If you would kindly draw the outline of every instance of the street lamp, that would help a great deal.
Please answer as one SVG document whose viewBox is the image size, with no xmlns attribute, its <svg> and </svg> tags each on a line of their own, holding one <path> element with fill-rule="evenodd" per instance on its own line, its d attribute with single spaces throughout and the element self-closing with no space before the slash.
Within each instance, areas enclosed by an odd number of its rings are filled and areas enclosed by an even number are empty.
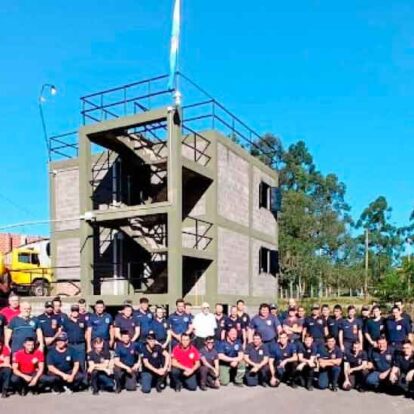
<svg viewBox="0 0 414 414">
<path fill-rule="evenodd" d="M 48 90 L 51 96 L 53 96 L 57 94 L 57 88 L 52 84 L 46 83 L 42 85 L 39 96 L 38 100 L 39 110 L 42 126 L 45 144 L 48 152 L 48 157 L 49 163 L 51 160 L 51 150 L 48 136 L 46 126 L 43 108 L 43 103 L 46 102 L 45 93 Z"/>
</svg>

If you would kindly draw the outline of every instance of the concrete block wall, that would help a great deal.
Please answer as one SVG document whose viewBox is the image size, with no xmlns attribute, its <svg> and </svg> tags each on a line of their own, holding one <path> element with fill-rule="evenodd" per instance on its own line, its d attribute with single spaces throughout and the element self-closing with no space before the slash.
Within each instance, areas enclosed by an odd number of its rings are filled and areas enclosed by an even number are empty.
<svg viewBox="0 0 414 414">
<path fill-rule="evenodd" d="M 249 295 L 249 237 L 240 233 L 235 232 L 219 226 L 217 243 L 218 253 L 217 263 L 218 273 L 218 294 L 227 295 Z"/>
<path fill-rule="evenodd" d="M 217 174 L 218 180 L 217 184 L 218 210 L 218 214 L 227 219 L 247 227 L 249 224 L 249 163 L 226 146 L 218 142 L 217 147 Z"/>
</svg>

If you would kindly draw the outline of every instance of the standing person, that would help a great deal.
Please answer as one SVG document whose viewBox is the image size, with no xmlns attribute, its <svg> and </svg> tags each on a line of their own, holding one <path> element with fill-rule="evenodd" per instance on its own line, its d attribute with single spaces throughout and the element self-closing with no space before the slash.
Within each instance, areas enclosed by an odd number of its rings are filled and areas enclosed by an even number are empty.
<svg viewBox="0 0 414 414">
<path fill-rule="evenodd" d="M 269 361 L 269 353 L 267 347 L 264 345 L 260 334 L 257 333 L 253 335 L 253 342 L 247 346 L 244 356 L 244 360 L 246 364 L 246 382 L 248 386 L 255 386 L 259 385 L 266 386 L 270 376 Z"/>
<path fill-rule="evenodd" d="M 197 388 L 197 373 L 200 367 L 200 355 L 197 349 L 191 343 L 190 335 L 184 332 L 181 336 L 181 340 L 179 344 L 175 346 L 172 352 L 172 356 L 171 383 L 176 392 L 180 392 L 183 387 L 191 391 L 195 391 Z"/>
<path fill-rule="evenodd" d="M 360 319 L 362 323 L 362 331 L 363 333 L 366 331 L 366 327 L 367 323 L 370 318 L 371 311 L 370 310 L 370 306 L 366 305 L 363 305 L 361 308 L 361 315 Z"/>
<path fill-rule="evenodd" d="M 378 339 L 385 334 L 385 327 L 386 323 L 385 319 L 381 316 L 381 311 L 378 305 L 374 305 L 372 308 L 372 317 L 367 320 L 364 333 L 365 339 L 365 344 L 367 345 L 366 350 L 372 350 L 372 348 L 376 348 L 378 344 L 377 343 Z"/>
<path fill-rule="evenodd" d="M 276 342 L 278 334 L 282 331 L 282 328 L 279 320 L 275 317 L 270 314 L 270 309 L 269 305 L 262 303 L 259 308 L 259 313 L 251 319 L 250 323 L 249 332 L 249 342 L 253 342 L 253 334 L 258 333 L 260 334 L 264 343 L 268 345 Z"/>
<path fill-rule="evenodd" d="M 307 334 L 304 339 L 303 343 L 298 343 L 297 348 L 298 360 L 298 364 L 296 370 L 295 376 L 295 380 L 299 379 L 302 386 L 307 388 L 309 391 L 313 390 L 313 384 L 315 369 L 317 365 L 317 347 L 313 340 L 313 337 L 309 334 Z"/>
<path fill-rule="evenodd" d="M 405 393 L 407 397 L 414 398 L 414 352 L 413 345 L 408 340 L 403 343 L 402 348 L 402 353 L 396 354 L 393 362 L 393 366 L 391 370 L 390 381 L 394 384 L 397 391 Z"/>
<path fill-rule="evenodd" d="M 55 315 L 53 311 L 53 306 L 51 301 L 47 301 L 45 304 L 45 310 L 37 319 L 44 338 L 44 343 L 47 348 L 54 345 L 53 343 L 58 335 L 61 331 L 61 320 L 60 316 Z"/>
<path fill-rule="evenodd" d="M 156 337 L 152 334 L 148 334 L 145 346 L 143 346 L 141 352 L 142 362 L 141 385 L 141 389 L 143 393 L 150 393 L 153 386 L 157 392 L 161 392 L 165 386 L 166 378 L 168 374 L 168 370 L 170 365 L 170 357 L 168 352 L 161 345 L 157 343 Z"/>
<path fill-rule="evenodd" d="M 84 371 L 86 367 L 86 325 L 83 319 L 80 318 L 79 313 L 79 305 L 73 304 L 70 309 L 70 313 L 68 317 L 63 322 L 63 331 L 67 334 L 69 347 L 70 346 L 75 354 L 76 358 L 79 362 L 81 371 Z"/>
<path fill-rule="evenodd" d="M 114 336 L 116 341 L 121 341 L 121 331 L 128 331 L 132 342 L 136 342 L 140 335 L 140 328 L 136 318 L 133 315 L 133 310 L 132 305 L 128 303 L 124 303 L 122 311 L 116 315 L 113 326 L 114 328 Z"/>
<path fill-rule="evenodd" d="M 13 353 L 23 348 L 23 345 L 26 338 L 36 338 L 39 345 L 39 349 L 43 350 L 44 343 L 43 339 L 43 335 L 38 323 L 37 319 L 31 316 L 31 305 L 27 302 L 22 302 L 20 306 L 20 314 L 12 319 L 6 329 L 5 336 L 5 345 L 10 348 L 12 353 Z"/>
<path fill-rule="evenodd" d="M 330 308 L 328 304 L 323 304 L 321 307 L 321 316 L 324 322 L 324 325 L 327 326 L 329 318 L 331 317 L 331 313 Z"/>
<path fill-rule="evenodd" d="M 318 345 L 318 358 L 319 370 L 318 385 L 320 389 L 326 389 L 330 386 L 332 391 L 336 392 L 338 389 L 338 383 L 340 375 L 343 356 L 343 352 L 341 350 L 336 344 L 335 338 L 329 335 L 326 340 L 326 345 Z"/>
<path fill-rule="evenodd" d="M 207 390 L 207 387 L 218 389 L 220 384 L 219 379 L 219 360 L 218 353 L 215 347 L 215 338 L 211 336 L 206 338 L 205 343 L 200 352 L 201 365 L 200 368 L 200 389 L 203 391 Z"/>
<path fill-rule="evenodd" d="M 82 298 L 78 300 L 79 312 L 79 317 L 82 322 L 87 326 L 88 321 L 92 313 L 88 311 L 88 309 L 87 304 L 85 299 Z"/>
<path fill-rule="evenodd" d="M 365 378 L 368 373 L 368 358 L 367 353 L 363 350 L 362 345 L 359 341 L 353 343 L 352 350 L 346 351 L 343 357 L 344 365 L 344 378 L 343 389 L 347 391 L 354 388 L 360 392 L 364 390 Z"/>
<path fill-rule="evenodd" d="M 119 342 L 118 341 L 115 348 L 114 365 L 114 372 L 116 387 L 116 392 L 120 393 L 124 388 L 128 391 L 135 391 L 137 384 L 137 378 L 140 366 L 140 347 L 139 343 L 132 343 L 129 331 L 121 331 L 121 338 Z"/>
<path fill-rule="evenodd" d="M 304 307 L 302 306 L 298 306 L 297 309 L 297 314 L 298 320 L 302 327 L 305 327 L 304 326 L 304 325 L 306 317 L 306 312 Z M 302 329 L 302 338 L 303 336 L 303 328 Z"/>
<path fill-rule="evenodd" d="M 343 352 L 352 350 L 353 343 L 358 342 L 363 343 L 363 336 L 362 332 L 363 330 L 362 321 L 356 317 L 356 311 L 355 306 L 351 305 L 348 308 L 348 314 L 347 318 L 344 318 L 340 326 L 339 331 L 339 344 L 342 351 Z"/>
<path fill-rule="evenodd" d="M 145 344 L 146 336 L 150 333 L 153 318 L 153 314 L 151 312 L 149 308 L 149 301 L 147 297 L 142 297 L 139 301 L 139 306 L 137 310 L 133 314 L 137 325 L 139 326 L 139 335 L 138 340 L 142 345 Z"/>
<path fill-rule="evenodd" d="M 384 388 L 389 388 L 390 384 L 390 375 L 393 361 L 395 356 L 395 352 L 394 348 L 390 347 L 387 342 L 386 338 L 383 336 L 377 340 L 378 347 L 373 349 L 370 356 L 368 364 L 368 369 L 371 371 L 366 378 L 366 385 L 370 388 L 377 390 L 380 386 Z"/>
<path fill-rule="evenodd" d="M 1 340 L 0 342 L 0 388 L 1 398 L 7 398 L 8 394 L 7 393 L 9 386 L 11 374 L 11 365 L 10 358 L 11 354 L 9 348 L 5 346 Z"/>
<path fill-rule="evenodd" d="M 269 305 L 270 313 L 272 316 L 279 319 L 278 308 L 277 304 L 273 303 Z"/>
<path fill-rule="evenodd" d="M 165 311 L 163 307 L 158 306 L 156 308 L 154 317 L 152 321 L 150 333 L 154 334 L 157 344 L 161 346 L 163 349 L 167 349 L 171 340 L 171 331 L 167 320 L 165 316 Z"/>
<path fill-rule="evenodd" d="M 168 321 L 171 331 L 172 338 L 171 343 L 171 347 L 173 348 L 179 343 L 181 339 L 181 335 L 185 333 L 190 335 L 192 331 L 192 324 L 189 316 L 185 312 L 185 303 L 183 299 L 176 299 L 176 311 L 169 316 Z"/>
<path fill-rule="evenodd" d="M 68 315 L 62 311 L 62 302 L 59 296 L 56 296 L 52 301 L 53 310 L 53 314 L 58 318 L 60 324 L 63 324 L 64 320 L 68 319 Z"/>
<path fill-rule="evenodd" d="M 190 318 L 190 322 L 192 323 L 194 317 L 192 313 L 192 304 L 189 302 L 185 302 L 184 307 L 185 307 L 185 311 L 186 315 Z"/>
<path fill-rule="evenodd" d="M 334 306 L 333 311 L 333 315 L 328 317 L 327 324 L 328 331 L 328 335 L 333 336 L 338 344 L 339 342 L 339 330 L 341 325 L 343 321 L 343 314 L 342 307 L 338 304 Z"/>
<path fill-rule="evenodd" d="M 327 334 L 327 327 L 325 324 L 323 319 L 320 314 L 320 308 L 318 304 L 313 304 L 310 317 L 306 317 L 304 322 L 302 334 L 302 339 L 309 333 L 313 337 L 314 341 L 317 346 L 324 344 L 324 339 Z"/>
<path fill-rule="evenodd" d="M 215 311 L 214 315 L 216 319 L 216 325 L 217 325 L 214 336 L 216 341 L 222 340 L 223 331 L 225 326 L 225 322 L 226 316 L 224 313 L 222 304 L 217 303 L 215 306 Z"/>
<path fill-rule="evenodd" d="M 58 392 L 65 392 L 67 388 L 73 391 L 78 391 L 87 387 L 87 380 L 86 375 L 80 372 L 80 364 L 76 353 L 68 345 L 68 338 L 66 333 L 62 332 L 56 339 L 54 347 L 49 350 L 46 359 L 48 370 L 48 375 L 53 383 L 54 390 Z"/>
<path fill-rule="evenodd" d="M 224 325 L 224 329 L 222 331 L 222 335 L 221 340 L 224 340 L 228 331 L 233 328 L 237 330 L 237 337 L 242 343 L 244 348 L 247 342 L 247 333 L 245 328 L 243 327 L 244 325 L 241 320 L 237 313 L 237 306 L 231 306 L 229 315 L 225 319 Z"/>
<path fill-rule="evenodd" d="M 295 372 L 298 364 L 297 350 L 295 344 L 289 342 L 287 332 L 281 332 L 277 343 L 269 346 L 269 364 L 271 376 L 270 381 L 270 386 L 278 386 L 282 381 L 294 388 L 298 387 L 294 379 Z"/>
<path fill-rule="evenodd" d="M 26 338 L 22 349 L 16 352 L 13 356 L 13 361 L 12 366 L 13 374 L 10 381 L 12 388 L 18 391 L 20 395 L 26 395 L 30 389 L 35 394 L 47 387 L 53 385 L 53 378 L 44 375 L 45 366 L 44 361 L 44 353 L 38 349 L 35 348 L 35 338 Z"/>
<path fill-rule="evenodd" d="M 92 349 L 92 343 L 93 339 L 98 338 L 102 338 L 105 342 L 105 349 L 109 350 L 114 344 L 114 337 L 113 320 L 110 314 L 105 312 L 105 305 L 103 300 L 97 300 L 94 307 L 95 311 L 89 318 L 87 323 L 87 327 L 85 336 L 86 338 L 87 352 L 90 352 Z"/>
<path fill-rule="evenodd" d="M 240 299 L 236 302 L 237 310 L 237 314 L 239 318 L 241 321 L 242 327 L 246 332 L 247 334 L 250 323 L 250 317 L 248 313 L 246 313 L 246 307 L 245 302 L 241 299 Z"/>
<path fill-rule="evenodd" d="M 401 350 L 402 345 L 409 336 L 411 331 L 411 327 L 408 321 L 402 317 L 400 308 L 397 306 L 392 307 L 392 315 L 387 319 L 386 324 L 386 330 L 387 338 L 391 346 L 397 350 Z"/>
<path fill-rule="evenodd" d="M 289 312 L 289 308 L 293 308 L 297 309 L 298 308 L 297 304 L 296 299 L 292 298 L 289 298 L 288 301 L 287 305 L 287 309 L 280 314 L 279 319 L 282 323 L 287 317 Z"/>
<path fill-rule="evenodd" d="M 217 349 L 219 358 L 220 384 L 226 387 L 232 379 L 235 386 L 242 386 L 245 372 L 245 367 L 243 349 L 241 341 L 237 339 L 237 330 L 233 328 L 226 333 L 226 339 L 218 344 Z"/>
<path fill-rule="evenodd" d="M 9 324 L 11 320 L 15 317 L 20 315 L 20 300 L 19 296 L 13 293 L 9 295 L 8 302 L 8 306 L 0 310 L 0 315 L 4 316 L 6 320 L 6 324 Z"/>
<path fill-rule="evenodd" d="M 394 306 L 396 306 L 400 309 L 401 313 L 401 316 L 407 321 L 410 326 L 412 326 L 412 319 L 410 315 L 405 311 L 404 310 L 404 305 L 402 299 L 399 299 L 394 302 Z"/>
<path fill-rule="evenodd" d="M 87 372 L 90 377 L 90 381 L 93 395 L 98 395 L 101 390 L 110 392 L 114 390 L 114 381 L 112 371 L 110 365 L 110 352 L 104 349 L 104 342 L 102 338 L 95 338 L 92 342 L 93 350 L 88 353 L 87 358 Z"/>
<path fill-rule="evenodd" d="M 287 312 L 286 316 L 283 320 L 283 325 L 282 327 L 284 332 L 288 334 L 289 341 L 294 342 L 300 341 L 302 335 L 303 325 L 297 316 L 296 308 L 290 307 Z"/>
<path fill-rule="evenodd" d="M 201 306 L 201 312 L 195 315 L 193 319 L 193 327 L 195 336 L 194 343 L 199 351 L 204 345 L 205 339 L 210 336 L 214 336 L 215 331 L 217 327 L 215 316 L 210 311 L 210 307 L 208 303 L 204 302 Z"/>
</svg>

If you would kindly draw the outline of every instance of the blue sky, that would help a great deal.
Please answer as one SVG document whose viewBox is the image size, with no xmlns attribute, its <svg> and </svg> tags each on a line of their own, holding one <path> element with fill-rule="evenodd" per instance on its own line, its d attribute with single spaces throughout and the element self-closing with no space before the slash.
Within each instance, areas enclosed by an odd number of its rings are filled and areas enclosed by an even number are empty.
<svg viewBox="0 0 414 414">
<path fill-rule="evenodd" d="M 350 0 L 346 2 L 327 0 L 296 0 L 289 2 L 262 0 L 255 2 L 244 0 L 184 0 L 181 59 L 181 69 L 260 133 L 272 132 L 281 136 L 285 146 L 301 138 L 307 143 L 319 169 L 337 174 L 347 185 L 347 197 L 356 218 L 368 203 L 380 195 L 385 195 L 393 208 L 393 219 L 399 225 L 405 224 L 414 206 L 414 24 L 414 2 L 410 0 Z M 46 81 L 56 84 L 60 93 L 45 104 L 47 124 L 51 134 L 76 129 L 80 122 L 80 95 L 167 72 L 172 5 L 172 0 L 76 0 L 66 1 L 36 0 L 1 0 L 0 5 L 0 117 L 1 121 L 0 226 L 27 220 L 48 218 L 48 190 L 46 156 L 37 104 L 40 86 Z M 44 232 L 45 227 L 24 227 L 21 232 Z"/>
</svg>

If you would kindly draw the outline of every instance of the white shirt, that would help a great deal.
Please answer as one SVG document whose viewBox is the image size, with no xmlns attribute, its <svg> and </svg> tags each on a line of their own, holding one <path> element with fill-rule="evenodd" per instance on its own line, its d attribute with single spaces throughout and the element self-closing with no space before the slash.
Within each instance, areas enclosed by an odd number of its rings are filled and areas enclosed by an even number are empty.
<svg viewBox="0 0 414 414">
<path fill-rule="evenodd" d="M 205 314 L 202 312 L 196 314 L 194 318 L 192 323 L 194 328 L 195 334 L 198 337 L 205 338 L 209 336 L 214 336 L 215 331 L 217 324 L 215 316 L 211 313 Z"/>
</svg>

